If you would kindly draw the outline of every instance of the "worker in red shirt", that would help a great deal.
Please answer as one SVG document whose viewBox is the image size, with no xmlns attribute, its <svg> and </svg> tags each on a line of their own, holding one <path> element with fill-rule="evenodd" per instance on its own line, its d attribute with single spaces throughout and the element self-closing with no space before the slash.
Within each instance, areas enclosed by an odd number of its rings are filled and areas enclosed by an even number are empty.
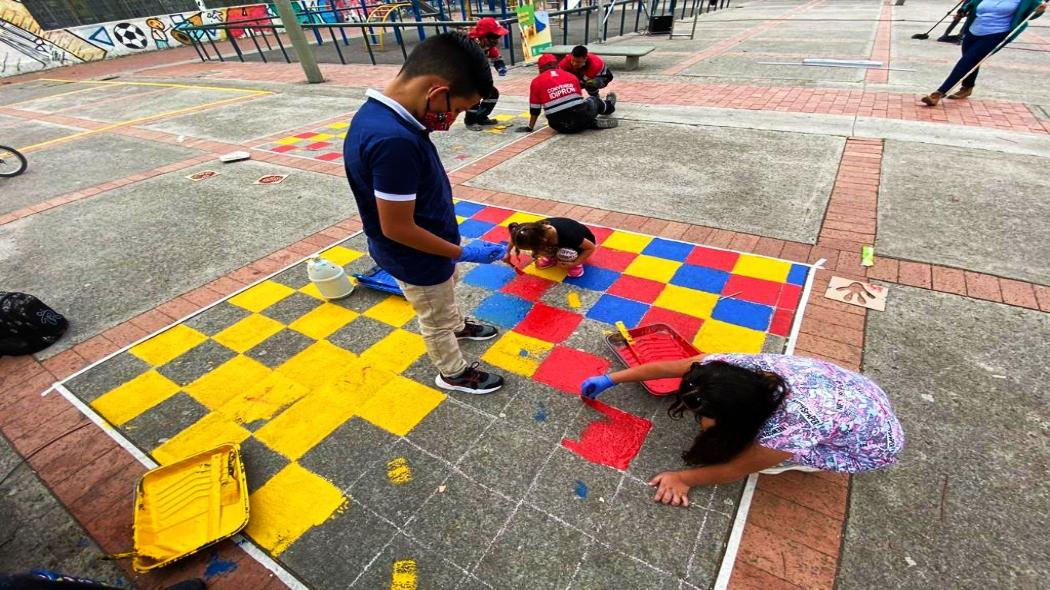
<svg viewBox="0 0 1050 590">
<path fill-rule="evenodd" d="M 564 57 L 559 64 L 559 68 L 575 75 L 583 88 L 591 96 L 598 97 L 600 89 L 605 88 L 613 79 L 613 75 L 604 62 L 599 56 L 589 53 L 587 47 L 580 45 L 573 48 L 572 52 Z"/>
<path fill-rule="evenodd" d="M 469 33 L 469 37 L 473 39 L 484 51 L 492 66 L 501 77 L 507 75 L 507 68 L 499 49 L 499 42 L 504 35 L 508 34 L 509 30 L 502 26 L 495 18 L 486 17 L 479 20 Z M 477 131 L 483 126 L 493 126 L 498 122 L 488 117 L 496 106 L 499 96 L 498 90 L 493 86 L 491 92 L 482 98 L 481 102 L 465 112 L 465 124 L 469 129 Z"/>
<path fill-rule="evenodd" d="M 539 75 L 532 80 L 530 90 L 530 124 L 517 130 L 530 132 L 534 129 L 541 110 L 545 113 L 549 126 L 561 133 L 574 133 L 591 128 L 611 128 L 617 126 L 617 120 L 598 115 L 612 115 L 615 110 L 616 94 L 610 92 L 604 100 L 597 96 L 583 97 L 581 86 L 575 76 L 558 68 L 558 60 L 554 55 L 544 54 L 538 59 Z"/>
</svg>

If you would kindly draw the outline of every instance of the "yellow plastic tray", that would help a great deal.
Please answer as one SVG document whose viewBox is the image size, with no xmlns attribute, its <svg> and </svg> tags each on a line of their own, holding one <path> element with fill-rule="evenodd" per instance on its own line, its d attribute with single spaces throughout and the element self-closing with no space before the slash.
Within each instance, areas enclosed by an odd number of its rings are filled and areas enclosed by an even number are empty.
<svg viewBox="0 0 1050 590">
<path fill-rule="evenodd" d="M 237 443 L 229 443 L 169 465 L 158 467 L 146 473 L 137 485 L 134 524 L 134 550 L 125 556 L 133 558 L 133 570 L 142 573 L 162 567 L 236 534 L 249 522 L 249 501 L 244 468 Z"/>
</svg>

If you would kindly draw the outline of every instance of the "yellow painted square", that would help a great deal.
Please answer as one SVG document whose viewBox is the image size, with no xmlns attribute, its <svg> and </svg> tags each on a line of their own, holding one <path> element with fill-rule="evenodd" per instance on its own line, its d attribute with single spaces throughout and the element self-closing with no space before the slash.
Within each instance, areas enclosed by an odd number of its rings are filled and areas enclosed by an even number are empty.
<svg viewBox="0 0 1050 590">
<path fill-rule="evenodd" d="M 308 530 L 323 523 L 347 505 L 347 499 L 335 485 L 293 462 L 280 471 L 249 497 L 251 518 L 245 530 L 248 536 L 274 556 L 279 555 Z"/>
<path fill-rule="evenodd" d="M 421 356 L 427 351 L 422 336 L 407 331 L 398 329 L 394 331 L 366 350 L 361 354 L 360 358 L 378 367 L 397 373 L 403 372 Z"/>
<path fill-rule="evenodd" d="M 215 335 L 213 339 L 223 345 L 237 352 L 242 353 L 262 342 L 282 329 L 284 325 L 274 320 L 257 314 L 253 314 L 248 316 Z"/>
<path fill-rule="evenodd" d="M 552 281 L 557 282 L 563 282 L 567 275 L 567 270 L 568 269 L 556 266 L 540 269 L 534 264 L 529 264 L 523 268 L 525 273 Z"/>
<path fill-rule="evenodd" d="M 311 282 L 298 290 L 302 293 L 323 301 L 328 301 L 324 296 L 322 296 L 319 290 L 315 284 Z"/>
<path fill-rule="evenodd" d="M 340 266 L 344 266 L 356 260 L 365 254 L 362 252 L 341 246 L 334 246 L 322 252 L 320 256 Z"/>
<path fill-rule="evenodd" d="M 275 144 L 282 145 L 293 145 L 303 140 L 302 138 L 292 136 L 288 137 L 282 138 L 274 142 Z"/>
<path fill-rule="evenodd" d="M 310 140 L 314 142 L 326 141 L 331 139 L 334 137 L 332 134 L 324 133 L 319 133 L 314 135 Z"/>
<path fill-rule="evenodd" d="M 210 409 L 215 410 L 240 393 L 248 389 L 264 379 L 271 373 L 271 369 L 252 359 L 239 354 L 185 387 L 185 391 L 196 400 Z"/>
<path fill-rule="evenodd" d="M 515 117 L 509 114 L 497 114 L 492 117 L 495 121 L 503 122 L 512 121 Z"/>
<path fill-rule="evenodd" d="M 499 223 L 500 226 L 507 227 L 512 223 L 525 223 L 537 221 L 546 218 L 543 216 L 520 212 L 515 212 Z"/>
<path fill-rule="evenodd" d="M 358 360 L 350 369 L 337 379 L 325 383 L 295 403 L 254 433 L 255 437 L 272 449 L 293 460 L 298 459 L 319 443 L 341 425 L 355 415 L 359 408 L 379 391 L 382 386 L 393 378 L 394 374 Z"/>
<path fill-rule="evenodd" d="M 482 357 L 483 360 L 493 365 L 530 378 L 538 368 L 543 357 L 553 348 L 553 344 L 534 338 L 510 331 L 505 333 Z"/>
<path fill-rule="evenodd" d="M 295 292 L 294 289 L 273 281 L 266 280 L 232 297 L 228 301 L 233 304 L 253 312 L 258 312 L 270 306 Z"/>
<path fill-rule="evenodd" d="M 766 333 L 714 320 L 706 320 L 694 340 L 694 345 L 703 353 L 760 353 L 766 337 Z"/>
<path fill-rule="evenodd" d="M 153 366 L 160 366 L 174 359 L 206 340 L 206 336 L 182 324 L 178 324 L 153 337 L 146 340 L 130 349 L 131 353 Z"/>
<path fill-rule="evenodd" d="M 347 134 L 347 132 L 341 132 L 336 134 L 335 133 L 335 137 L 339 139 L 345 139 Z"/>
<path fill-rule="evenodd" d="M 399 436 L 405 436 L 428 414 L 447 397 L 441 392 L 400 376 L 395 376 L 376 392 L 357 412 L 360 417 L 381 428 Z"/>
<path fill-rule="evenodd" d="M 326 302 L 302 316 L 289 325 L 290 328 L 317 340 L 321 340 L 327 337 L 356 318 L 360 315 L 353 311 L 340 306 Z"/>
<path fill-rule="evenodd" d="M 655 306 L 703 319 L 709 318 L 720 296 L 714 294 L 669 284 L 664 289 L 653 303 Z"/>
<path fill-rule="evenodd" d="M 653 238 L 649 236 L 627 232 L 617 230 L 611 233 L 602 244 L 603 247 L 636 253 L 641 253 Z"/>
<path fill-rule="evenodd" d="M 456 218 L 457 224 L 462 224 L 465 220 L 466 222 L 467 218 L 462 216 L 457 215 Z"/>
<path fill-rule="evenodd" d="M 743 254 L 738 259 L 732 272 L 735 274 L 782 283 L 786 281 L 791 269 L 792 265 L 785 261 L 753 255 Z"/>
<path fill-rule="evenodd" d="M 249 431 L 235 423 L 223 414 L 215 413 L 209 413 L 153 450 L 151 454 L 154 459 L 162 465 L 176 462 L 198 453 L 215 448 L 225 443 L 241 443 L 251 435 Z"/>
<path fill-rule="evenodd" d="M 311 390 L 328 381 L 336 378 L 346 371 L 358 357 L 354 354 L 323 340 L 311 345 L 278 367 L 277 371 L 299 384 Z"/>
<path fill-rule="evenodd" d="M 663 283 L 668 283 L 682 264 L 683 263 L 646 255 L 638 255 L 623 272 L 626 274 L 652 280 Z"/>
<path fill-rule="evenodd" d="M 216 411 L 239 424 L 250 424 L 259 420 L 268 420 L 309 393 L 309 389 L 286 376 L 276 372 L 274 372 L 249 388 L 239 391 Z"/>
<path fill-rule="evenodd" d="M 150 370 L 106 393 L 91 403 L 92 408 L 114 425 L 119 426 L 131 420 L 177 393 L 181 389 L 178 385 L 154 370 Z"/>
<path fill-rule="evenodd" d="M 396 327 L 401 327 L 416 315 L 408 301 L 400 296 L 392 295 L 367 310 L 363 315 L 370 318 L 383 322 Z"/>
<path fill-rule="evenodd" d="M 341 122 L 333 123 L 327 126 L 328 128 L 337 130 L 348 129 L 350 126 L 350 122 Z"/>
</svg>

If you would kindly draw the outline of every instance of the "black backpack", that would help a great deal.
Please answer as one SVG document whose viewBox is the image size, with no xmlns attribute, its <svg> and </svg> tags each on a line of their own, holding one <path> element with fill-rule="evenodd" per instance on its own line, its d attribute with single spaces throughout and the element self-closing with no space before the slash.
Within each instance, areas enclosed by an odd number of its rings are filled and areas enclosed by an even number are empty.
<svg viewBox="0 0 1050 590">
<path fill-rule="evenodd" d="M 32 354 L 46 348 L 56 342 L 69 327 L 66 318 L 52 309 L 32 295 L 15 292 L 0 292 L 0 355 L 23 355 Z"/>
</svg>

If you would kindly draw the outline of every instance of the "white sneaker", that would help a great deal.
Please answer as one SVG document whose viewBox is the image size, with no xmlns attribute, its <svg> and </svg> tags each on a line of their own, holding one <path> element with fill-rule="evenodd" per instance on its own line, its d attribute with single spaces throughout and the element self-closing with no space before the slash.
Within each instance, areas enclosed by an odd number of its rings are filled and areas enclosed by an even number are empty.
<svg viewBox="0 0 1050 590">
<path fill-rule="evenodd" d="M 785 461 L 775 466 L 760 471 L 757 473 L 768 475 L 775 475 L 783 473 L 787 471 L 816 472 L 822 471 L 820 469 L 813 467 L 787 461 Z"/>
</svg>

